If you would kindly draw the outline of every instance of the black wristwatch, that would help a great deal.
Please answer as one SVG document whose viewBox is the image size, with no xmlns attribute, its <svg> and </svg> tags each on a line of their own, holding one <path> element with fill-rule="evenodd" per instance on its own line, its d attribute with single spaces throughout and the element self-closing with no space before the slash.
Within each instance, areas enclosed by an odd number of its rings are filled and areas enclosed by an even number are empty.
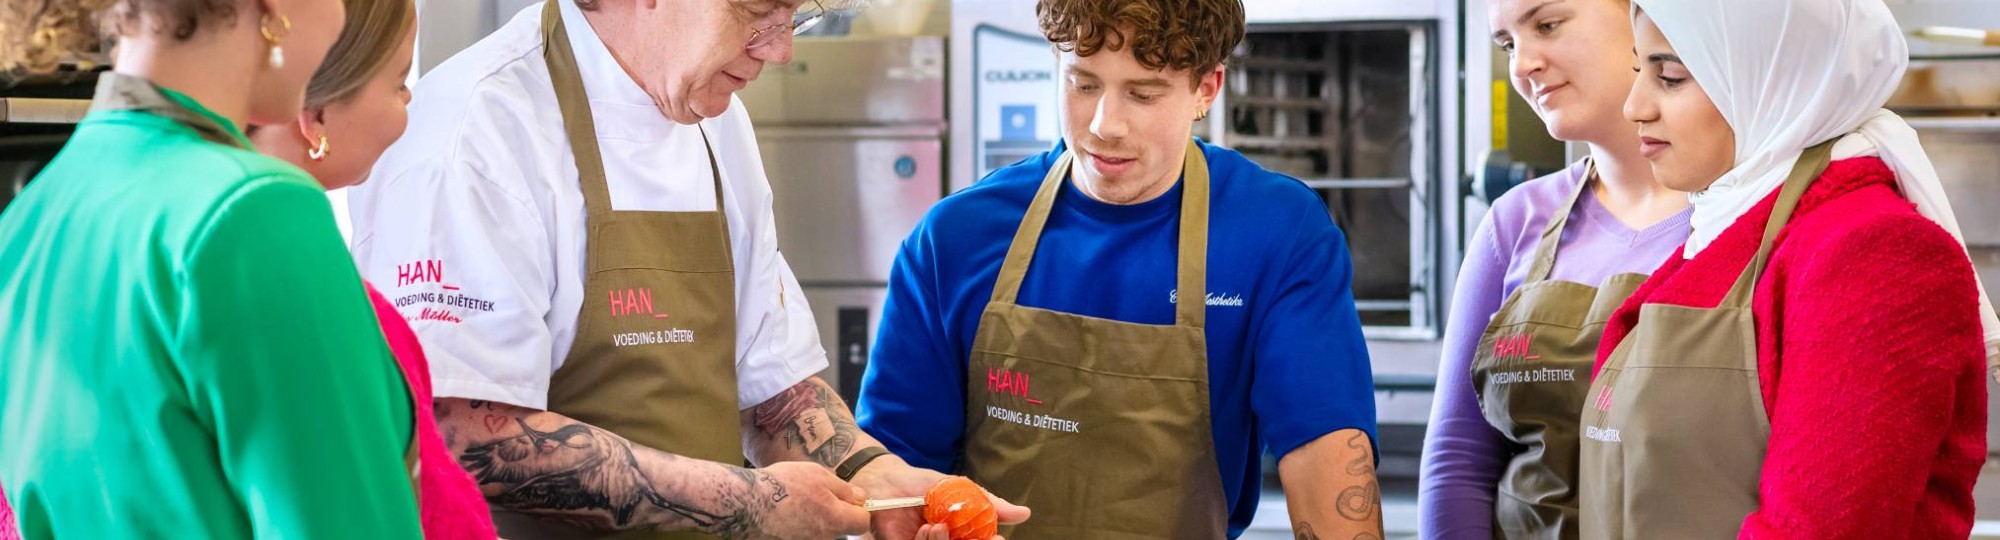
<svg viewBox="0 0 2000 540">
<path fill-rule="evenodd" d="M 835 469 L 836 475 L 843 481 L 851 481 L 858 472 L 869 463 L 878 458 L 889 453 L 885 448 L 878 446 L 862 449 L 841 462 Z"/>
</svg>

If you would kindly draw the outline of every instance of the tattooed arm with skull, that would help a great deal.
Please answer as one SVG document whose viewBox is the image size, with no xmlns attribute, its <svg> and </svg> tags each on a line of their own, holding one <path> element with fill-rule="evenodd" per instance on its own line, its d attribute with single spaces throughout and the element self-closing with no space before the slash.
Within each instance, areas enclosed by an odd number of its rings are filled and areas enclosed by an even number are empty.
<svg viewBox="0 0 2000 540">
<path fill-rule="evenodd" d="M 595 530 L 698 530 L 726 538 L 803 538 L 859 533 L 869 517 L 858 508 L 862 495 L 819 464 L 785 463 L 750 469 L 678 456 L 637 445 L 613 433 L 556 413 L 485 401 L 445 398 L 436 401 L 436 414 L 446 442 L 491 502 L 514 511 Z"/>
<path fill-rule="evenodd" d="M 859 510 L 860 496 L 830 472 L 851 454 L 880 444 L 857 427 L 851 410 L 824 380 L 813 377 L 742 413 L 746 453 L 758 468 L 748 469 L 678 456 L 637 445 L 613 433 L 555 413 L 490 402 L 452 398 L 438 399 L 436 411 L 446 441 L 492 502 L 511 510 L 599 530 L 641 529 L 699 530 L 727 538 L 781 538 L 828 537 L 854 532 L 872 517 L 877 537 L 899 539 L 913 536 L 922 520 L 915 510 L 879 512 L 870 517 Z M 891 454 L 868 463 L 853 480 L 872 497 L 921 496 L 942 477 L 941 473 L 912 467 Z M 1027 518 L 1027 509 L 1002 503 L 1002 520 L 1017 521 Z"/>
</svg>

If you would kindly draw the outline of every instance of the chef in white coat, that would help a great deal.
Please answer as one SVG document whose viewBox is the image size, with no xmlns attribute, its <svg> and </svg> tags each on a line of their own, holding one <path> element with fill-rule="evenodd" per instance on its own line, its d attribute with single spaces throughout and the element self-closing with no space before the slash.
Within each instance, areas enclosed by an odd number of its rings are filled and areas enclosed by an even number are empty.
<svg viewBox="0 0 2000 540">
<path fill-rule="evenodd" d="M 551 0 L 523 11 L 504 27 L 433 69 L 415 89 L 407 134 L 384 154 L 369 183 L 350 191 L 355 253 L 364 276 L 389 295 L 423 342 L 433 375 L 439 421 L 448 444 L 487 494 L 503 538 L 734 537 L 824 538 L 872 528 L 861 499 L 922 495 L 941 475 L 908 466 L 857 427 L 849 408 L 816 373 L 828 365 L 805 299 L 776 242 L 770 188 L 747 116 L 734 96 L 766 66 L 790 61 L 793 34 L 823 17 L 827 0 Z M 920 530 L 917 510 L 874 513 L 872 530 L 885 538 L 908 538 Z M 1002 503 L 1002 521 L 1021 521 L 1027 510 Z"/>
</svg>

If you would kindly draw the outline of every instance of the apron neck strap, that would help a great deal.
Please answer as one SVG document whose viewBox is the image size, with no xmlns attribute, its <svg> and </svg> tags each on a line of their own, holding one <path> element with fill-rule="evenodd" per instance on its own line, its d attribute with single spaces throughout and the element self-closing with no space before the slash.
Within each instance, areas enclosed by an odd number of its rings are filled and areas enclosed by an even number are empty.
<svg viewBox="0 0 2000 540">
<path fill-rule="evenodd" d="M 1550 276 L 1557 254 L 1559 243 L 1568 218 L 1579 201 L 1589 193 L 1593 181 L 1598 180 L 1598 172 L 1593 158 L 1586 157 L 1584 174 L 1566 203 L 1556 209 L 1548 225 L 1542 232 L 1539 238 L 1531 267 L 1524 283 L 1533 283 L 1545 280 Z"/>
<path fill-rule="evenodd" d="M 725 257 L 733 262 L 733 242 L 728 233 L 726 213 L 724 206 L 723 186 L 719 169 L 719 161 L 712 144 L 704 128 L 697 123 L 696 127 L 702 138 L 707 155 L 709 159 L 714 197 L 715 212 L 719 220 L 723 222 L 723 235 L 721 243 Z"/>
<path fill-rule="evenodd" d="M 1205 328 L 1206 288 L 1206 260 L 1208 241 L 1210 171 L 1201 147 L 1191 137 L 1185 151 L 1177 267 L 1176 324 L 1197 328 Z"/>
<path fill-rule="evenodd" d="M 547 0 L 542 15 L 543 56 L 549 69 L 564 127 L 579 175 L 579 181 L 586 207 L 586 217 L 607 215 L 613 211 L 609 193 L 607 177 L 595 131 L 594 120 L 576 58 L 560 12 L 560 0 Z M 717 212 L 723 212 L 722 200 L 723 196 L 718 160 L 705 130 L 696 125 L 701 134 L 711 167 Z"/>
<path fill-rule="evenodd" d="M 1205 325 L 1206 254 L 1208 241 L 1209 187 L 1209 170 L 1201 148 L 1191 138 L 1185 151 L 1177 261 L 1177 296 L 1175 321 L 1177 325 L 1200 328 Z M 1074 162 L 1074 151 L 1065 150 L 1046 174 L 1012 241 L 996 281 L 990 302 L 1014 305 L 1054 202 Z"/>
<path fill-rule="evenodd" d="M 1739 307 L 1749 307 L 1754 294 L 1755 285 L 1763 272 L 1775 247 L 1776 237 L 1790 219 L 1807 189 L 1828 166 L 1834 139 L 1808 148 L 1802 152 L 1784 183 L 1763 231 L 1759 248 L 1750 264 L 1738 278 L 1721 305 Z"/>
<path fill-rule="evenodd" d="M 546 0 L 542 16 L 543 56 L 549 69 L 565 131 L 572 151 L 588 216 L 600 215 L 611 210 L 606 174 L 595 133 L 594 118 L 590 112 L 587 95 L 577 62 L 560 13 L 560 0 Z"/>
<path fill-rule="evenodd" d="M 1029 261 L 1036 249 L 1054 199 L 1074 159 L 1073 151 L 1066 150 L 1059 155 L 1041 183 L 1010 244 L 991 295 L 990 302 L 1001 304 L 1015 304 Z"/>
</svg>

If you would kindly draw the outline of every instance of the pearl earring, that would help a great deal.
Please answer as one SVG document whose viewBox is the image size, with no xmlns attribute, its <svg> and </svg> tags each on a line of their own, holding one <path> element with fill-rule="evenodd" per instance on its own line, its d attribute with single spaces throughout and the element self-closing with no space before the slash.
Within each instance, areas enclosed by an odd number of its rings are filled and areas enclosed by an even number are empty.
<svg viewBox="0 0 2000 540">
<path fill-rule="evenodd" d="M 282 30 L 275 33 L 270 29 L 270 22 L 271 16 L 267 14 L 264 21 L 260 26 L 260 30 L 269 47 L 268 66 L 273 69 L 281 69 L 285 62 L 281 43 L 291 30 L 291 24 L 286 16 L 280 15 L 276 17 L 281 26 Z"/>
</svg>

